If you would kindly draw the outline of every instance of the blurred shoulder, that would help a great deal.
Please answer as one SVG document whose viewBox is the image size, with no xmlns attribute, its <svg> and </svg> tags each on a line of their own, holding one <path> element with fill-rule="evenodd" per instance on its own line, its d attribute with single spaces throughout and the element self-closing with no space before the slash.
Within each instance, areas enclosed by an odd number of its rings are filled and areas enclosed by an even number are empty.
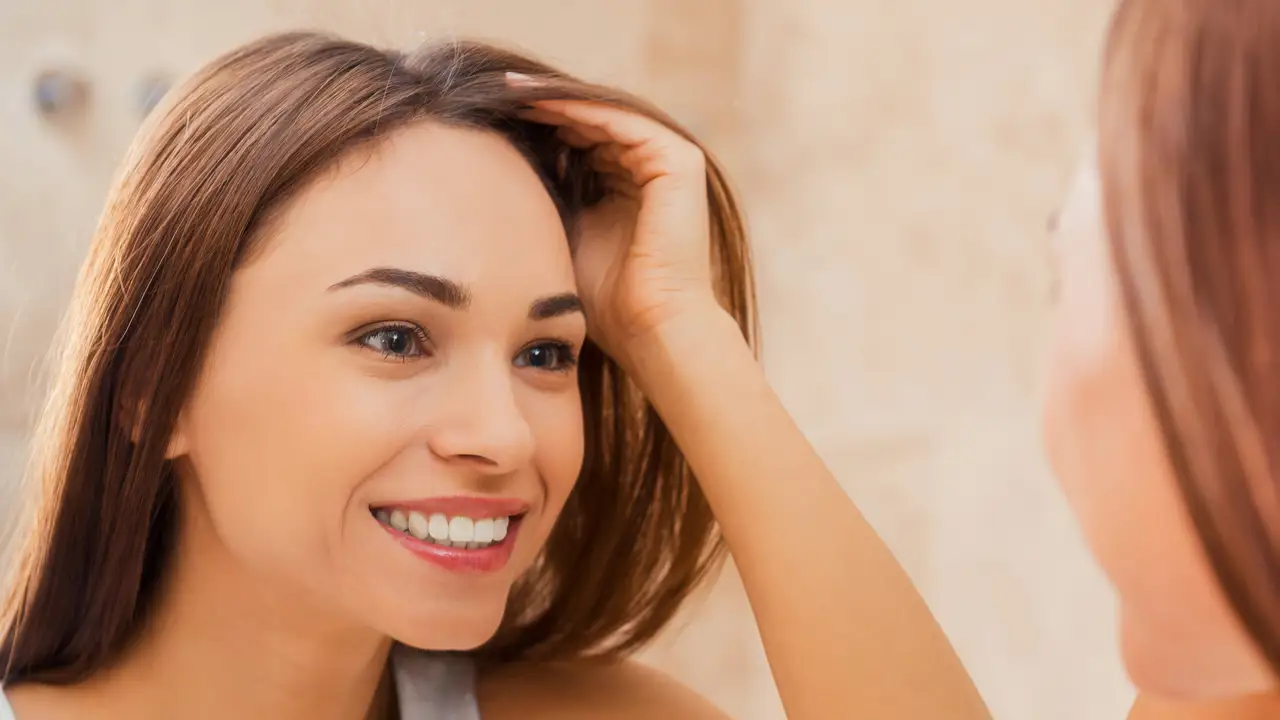
<svg viewBox="0 0 1280 720">
<path fill-rule="evenodd" d="M 700 695 L 660 671 L 634 661 L 607 662 L 579 661 L 566 663 L 516 664 L 481 671 L 477 689 L 483 720 L 584 720 L 608 717 L 614 720 L 729 720 L 725 714 Z"/>
</svg>

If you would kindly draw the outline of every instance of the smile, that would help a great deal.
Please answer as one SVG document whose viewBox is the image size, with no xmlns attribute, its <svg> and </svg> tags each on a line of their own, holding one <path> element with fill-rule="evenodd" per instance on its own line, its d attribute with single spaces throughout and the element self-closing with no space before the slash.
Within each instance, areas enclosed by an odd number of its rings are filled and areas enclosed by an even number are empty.
<svg viewBox="0 0 1280 720">
<path fill-rule="evenodd" d="M 528 503 L 513 499 L 474 497 L 448 497 L 416 501 L 387 502 L 369 506 L 369 512 L 386 534 L 416 557 L 447 570 L 467 573 L 496 571 L 505 567 L 512 554 L 517 534 L 531 508 Z"/>
<path fill-rule="evenodd" d="M 507 536 L 511 520 L 510 516 L 475 518 L 462 515 L 449 516 L 443 513 L 426 514 L 413 510 L 380 508 L 372 512 L 379 523 L 393 530 L 439 546 L 472 550 L 487 548 L 502 542 Z"/>
</svg>

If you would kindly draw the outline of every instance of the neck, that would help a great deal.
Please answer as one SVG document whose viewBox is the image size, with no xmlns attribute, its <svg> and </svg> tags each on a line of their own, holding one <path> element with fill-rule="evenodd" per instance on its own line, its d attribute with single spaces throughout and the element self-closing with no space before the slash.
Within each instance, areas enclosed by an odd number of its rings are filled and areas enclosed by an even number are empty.
<svg viewBox="0 0 1280 720">
<path fill-rule="evenodd" d="M 309 605 L 304 593 L 277 585 L 272 578 L 255 575 L 230 555 L 202 512 L 187 513 L 164 588 L 138 643 L 116 666 L 89 683 L 100 707 L 113 717 L 253 717 L 318 720 L 358 720 L 378 714 L 373 709 L 387 699 L 383 683 L 391 640 L 329 609 Z"/>
</svg>

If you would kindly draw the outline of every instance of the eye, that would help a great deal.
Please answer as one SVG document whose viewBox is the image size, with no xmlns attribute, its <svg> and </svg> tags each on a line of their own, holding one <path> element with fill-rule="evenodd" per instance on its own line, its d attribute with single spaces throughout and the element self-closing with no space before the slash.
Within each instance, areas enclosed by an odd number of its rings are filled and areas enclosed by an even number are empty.
<svg viewBox="0 0 1280 720">
<path fill-rule="evenodd" d="M 515 366 L 555 372 L 569 372 L 576 364 L 576 358 L 572 348 L 569 344 L 558 341 L 548 341 L 529 346 L 520 352 L 515 359 Z"/>
<path fill-rule="evenodd" d="M 425 331 L 419 327 L 405 324 L 384 325 L 360 335 L 356 342 L 361 346 L 379 353 L 388 358 L 405 361 L 425 355 L 428 340 Z"/>
</svg>

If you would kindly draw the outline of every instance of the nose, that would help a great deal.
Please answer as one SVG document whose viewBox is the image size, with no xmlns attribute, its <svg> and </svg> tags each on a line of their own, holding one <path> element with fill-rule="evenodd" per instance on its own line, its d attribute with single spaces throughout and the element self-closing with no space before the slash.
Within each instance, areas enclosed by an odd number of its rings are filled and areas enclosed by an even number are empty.
<svg viewBox="0 0 1280 720">
<path fill-rule="evenodd" d="M 433 453 L 444 460 L 472 465 L 489 474 L 503 474 L 511 472 L 533 461 L 535 443 L 532 428 L 520 406 L 509 370 L 506 366 L 488 367 L 476 363 L 450 374 L 444 383 L 447 389 L 435 398 L 441 401 L 428 442 Z"/>
</svg>

